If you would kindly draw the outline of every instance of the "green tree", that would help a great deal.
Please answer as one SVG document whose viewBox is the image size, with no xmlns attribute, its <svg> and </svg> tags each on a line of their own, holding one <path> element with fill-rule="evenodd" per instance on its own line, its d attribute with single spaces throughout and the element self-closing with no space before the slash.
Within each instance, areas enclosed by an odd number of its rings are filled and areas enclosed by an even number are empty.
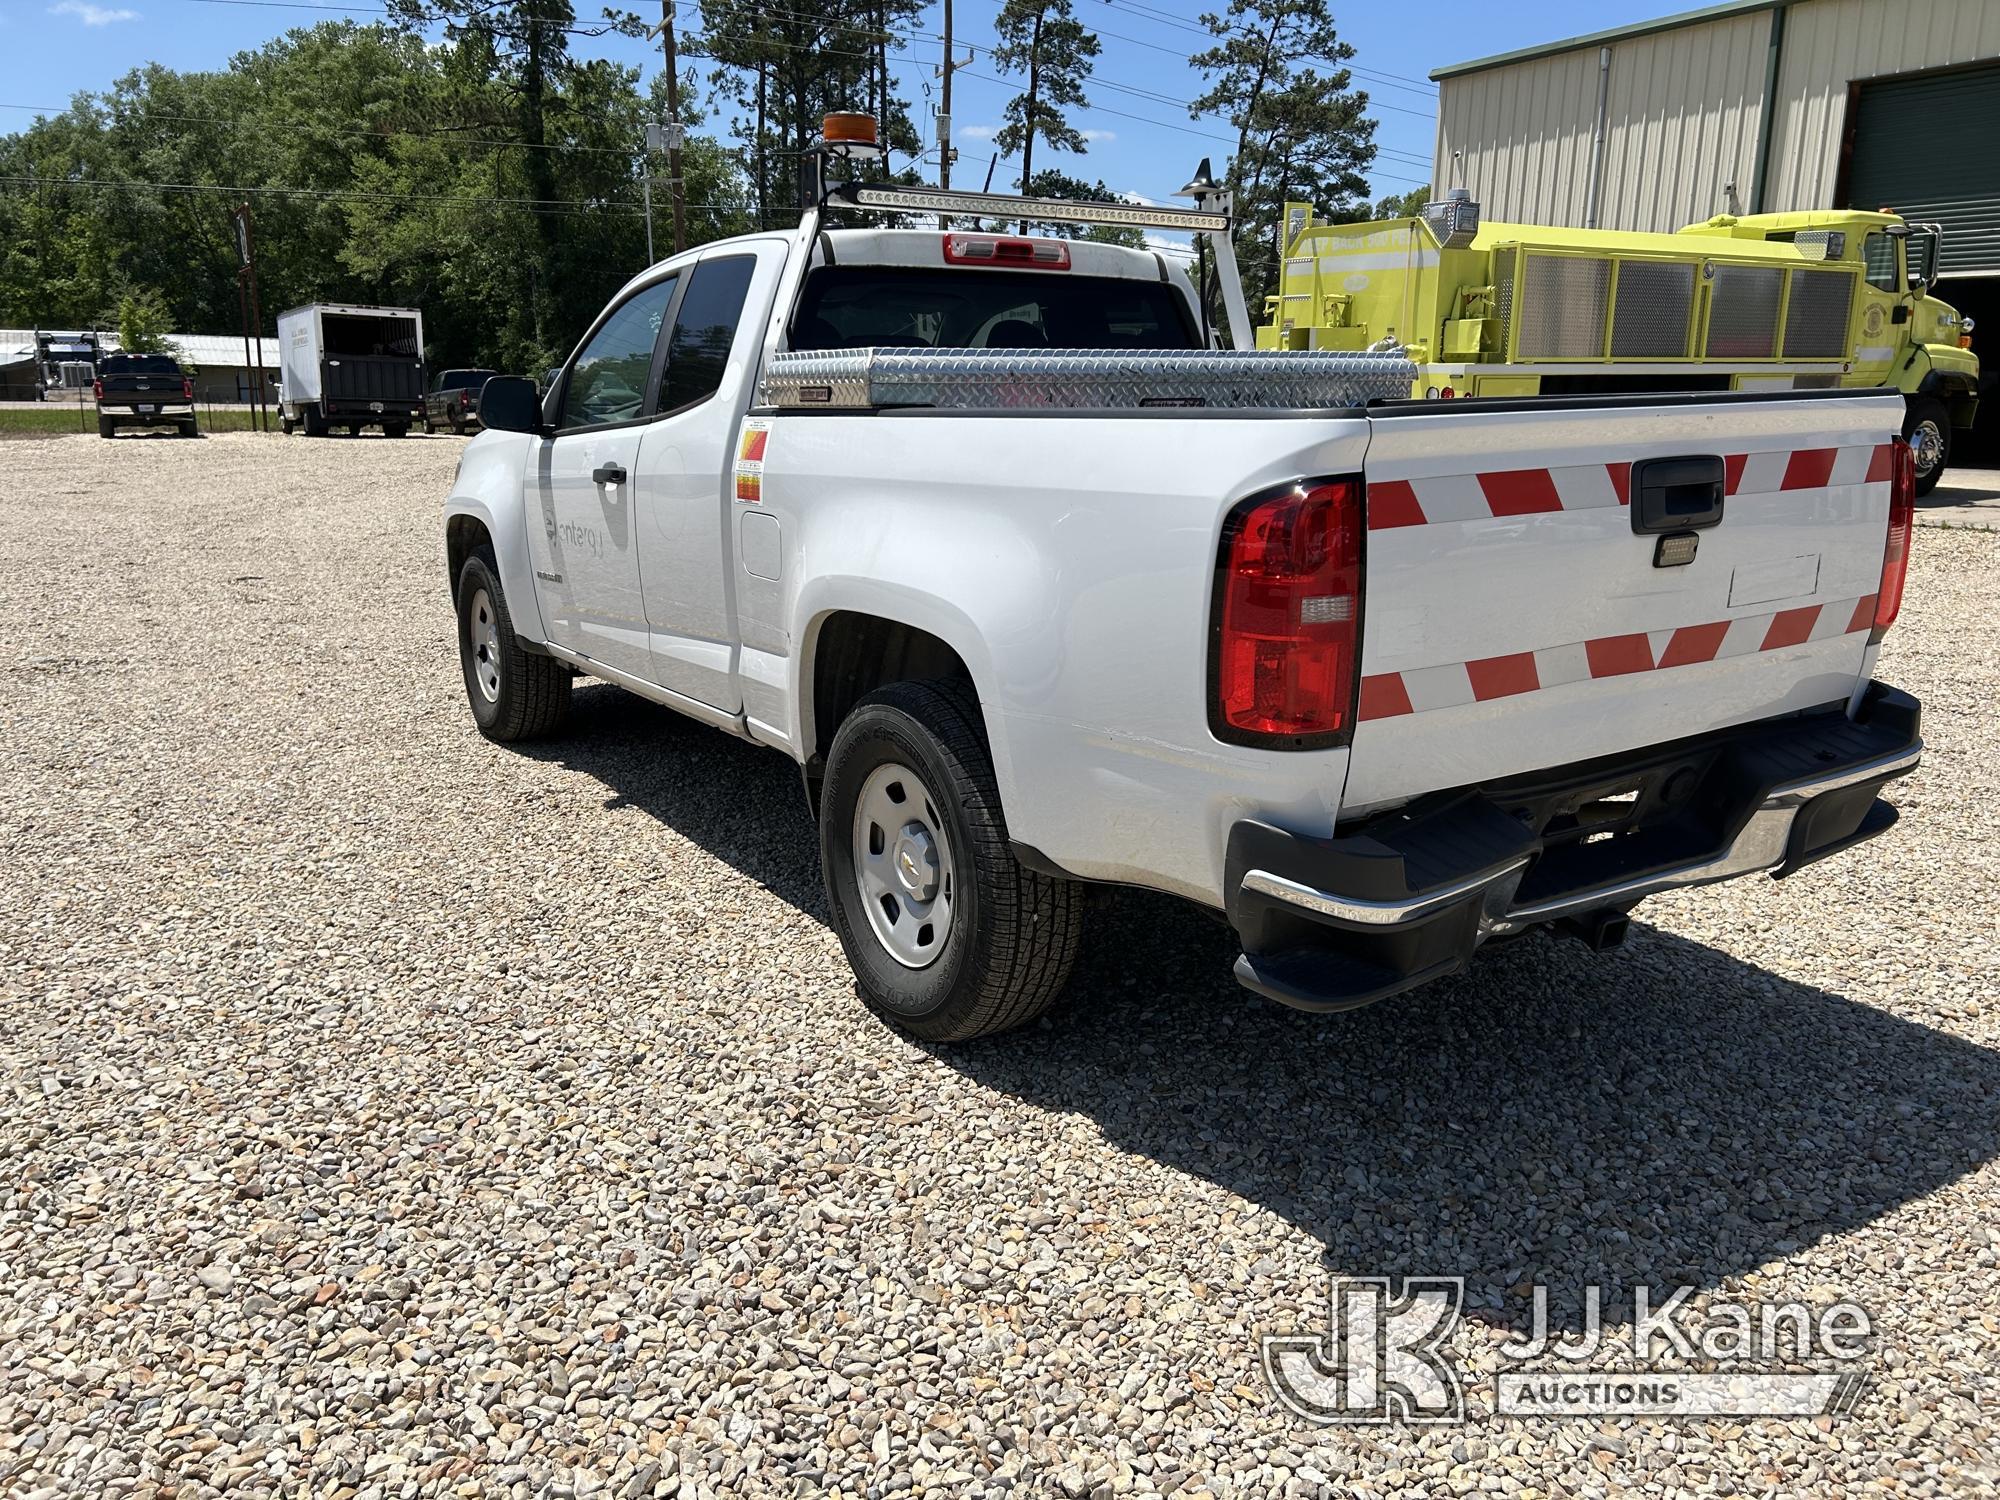
<svg viewBox="0 0 2000 1500">
<path fill-rule="evenodd" d="M 1312 202 L 1327 219 L 1353 218 L 1367 207 L 1367 169 L 1373 163 L 1375 122 L 1366 116 L 1368 94 L 1351 88 L 1352 76 L 1346 65 L 1355 49 L 1339 39 L 1326 0 L 1232 0 L 1226 13 L 1202 16 L 1216 44 L 1189 59 L 1208 81 L 1208 88 L 1190 104 L 1191 115 L 1212 114 L 1229 122 L 1238 135 L 1227 173 L 1239 223 L 1238 250 L 1250 306 L 1258 306 L 1275 283 L 1282 231 L 1282 206 L 1287 199 Z"/>
<path fill-rule="evenodd" d="M 1000 43 L 992 57 L 1002 75 L 1025 75 L 1025 88 L 1008 101 L 1003 111 L 1007 122 L 995 137 L 995 146 L 1004 156 L 1020 151 L 1022 160 L 1020 179 L 1025 193 L 1035 176 L 1033 161 L 1035 141 L 1039 138 L 1053 148 L 1082 154 L 1088 149 L 1084 137 L 1069 121 L 1065 108 L 1088 108 L 1085 85 L 1101 47 L 1096 37 L 1076 19 L 1069 0 L 1006 0 L 993 24 Z"/>
<path fill-rule="evenodd" d="M 1374 216 L 1379 219 L 1416 218 L 1431 199 L 1431 189 L 1427 186 L 1420 186 L 1401 194 L 1391 194 L 1384 197 L 1375 205 Z"/>
<path fill-rule="evenodd" d="M 751 0 L 701 0 L 703 32 L 690 41 L 689 52 L 711 58 L 717 64 L 710 78 L 711 97 L 736 119 L 731 133 L 739 143 L 751 183 L 755 217 L 761 225 L 794 223 L 799 202 L 800 168 L 829 112 L 857 110 L 874 114 L 891 155 L 915 156 L 922 143 L 908 103 L 897 94 L 887 64 L 890 51 L 902 48 L 925 0 L 823 0 L 815 6 L 774 7 Z"/>
<path fill-rule="evenodd" d="M 412 305 L 424 311 L 430 361 L 536 371 L 566 353 L 621 282 L 646 261 L 639 171 L 643 121 L 659 116 L 641 92 L 636 68 L 570 59 L 549 74 L 540 147 L 530 149 L 521 128 L 520 67 L 474 28 L 440 47 L 400 27 L 324 23 L 290 32 L 210 73 L 143 68 L 0 141 L 0 324 L 90 324 L 113 314 L 123 293 L 142 286 L 158 294 L 172 327 L 213 333 L 237 328 L 232 206 L 253 204 L 263 305 L 267 311 L 319 300 Z M 730 149 L 697 133 L 684 151 L 690 233 L 698 240 L 747 228 L 747 184 Z"/>
<path fill-rule="evenodd" d="M 128 293 L 120 299 L 118 307 L 119 344 L 122 352 L 139 354 L 176 353 L 176 348 L 168 338 L 169 312 L 164 302 L 156 292 L 141 288 Z"/>
<path fill-rule="evenodd" d="M 1028 196 L 1056 198 L 1087 202 L 1113 204 L 1130 202 L 1128 197 L 1109 188 L 1101 179 L 1092 182 L 1051 169 L 1043 169 L 1030 180 L 1025 190 Z M 1145 248 L 1144 232 L 1140 229 L 1119 226 L 1054 223 L 1040 226 L 1041 231 L 1052 236 L 1121 245 L 1131 248 Z"/>
</svg>

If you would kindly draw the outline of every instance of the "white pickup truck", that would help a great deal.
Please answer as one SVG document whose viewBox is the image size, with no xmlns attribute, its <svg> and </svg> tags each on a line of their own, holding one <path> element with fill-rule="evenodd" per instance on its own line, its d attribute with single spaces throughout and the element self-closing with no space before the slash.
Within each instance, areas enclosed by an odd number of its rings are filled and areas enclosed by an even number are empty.
<svg viewBox="0 0 2000 1500">
<path fill-rule="evenodd" d="M 543 401 L 526 380 L 493 379 L 445 509 L 446 550 L 468 698 L 480 730 L 504 742 L 556 731 L 577 673 L 600 678 L 794 758 L 817 814 L 830 911 L 867 1003 L 920 1037 L 955 1041 L 1024 1023 L 1058 995 L 1077 951 L 1087 881 L 1149 886 L 1219 911 L 1241 937 L 1243 984 L 1303 1009 L 1337 1010 L 1381 999 L 1464 966 L 1482 943 L 1551 924 L 1606 948 L 1646 894 L 1754 873 L 1781 875 L 1887 829 L 1896 815 L 1877 793 L 1920 758 L 1918 703 L 1871 676 L 1903 589 L 1914 479 L 1895 392 L 1423 402 L 1380 399 L 1410 379 L 1398 357 L 1214 350 L 1189 282 L 1168 259 L 1108 245 L 942 229 L 833 229 L 811 211 L 799 229 L 709 244 L 644 270 L 612 300 Z"/>
</svg>

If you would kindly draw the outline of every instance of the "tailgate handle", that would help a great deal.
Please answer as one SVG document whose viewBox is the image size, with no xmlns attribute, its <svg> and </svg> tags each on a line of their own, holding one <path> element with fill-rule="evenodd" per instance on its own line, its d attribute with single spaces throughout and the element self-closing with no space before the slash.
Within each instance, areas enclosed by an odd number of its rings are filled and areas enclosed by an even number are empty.
<svg viewBox="0 0 2000 1500">
<path fill-rule="evenodd" d="M 1725 466 L 1720 455 L 1646 459 L 1633 464 L 1631 476 L 1631 526 L 1635 534 L 1653 534 L 1703 528 L 1718 525 L 1723 518 L 1725 491 Z"/>
</svg>

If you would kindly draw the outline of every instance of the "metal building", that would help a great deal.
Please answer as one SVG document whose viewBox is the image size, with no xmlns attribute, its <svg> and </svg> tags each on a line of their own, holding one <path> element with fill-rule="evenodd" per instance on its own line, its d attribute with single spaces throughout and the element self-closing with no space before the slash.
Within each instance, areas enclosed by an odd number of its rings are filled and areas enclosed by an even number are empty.
<svg viewBox="0 0 2000 1500">
<path fill-rule="evenodd" d="M 1437 69 L 1440 97 L 1434 191 L 1467 185 L 1489 219 L 1590 228 L 1671 231 L 1722 212 L 1891 207 L 1908 218 L 1940 221 L 1946 229 L 1942 277 L 2000 274 L 2000 0 L 1729 0 L 1703 9 Z"/>
</svg>

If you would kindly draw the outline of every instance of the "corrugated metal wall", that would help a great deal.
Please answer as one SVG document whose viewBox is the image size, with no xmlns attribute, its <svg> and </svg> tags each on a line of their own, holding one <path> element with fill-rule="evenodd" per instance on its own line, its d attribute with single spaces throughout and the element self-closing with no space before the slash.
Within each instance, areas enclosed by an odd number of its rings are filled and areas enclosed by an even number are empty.
<svg viewBox="0 0 2000 1500">
<path fill-rule="evenodd" d="M 1990 0 L 1808 0 L 1790 7 L 1786 22 L 1766 208 L 1778 211 L 1832 206 L 1851 81 L 2000 57 L 2000 4 Z M 1960 142 L 1960 150 L 1992 151 L 1993 142 Z"/>
<path fill-rule="evenodd" d="M 1772 13 L 1764 10 L 1614 41 L 1610 69 L 1600 228 L 1670 231 L 1725 210 L 1724 184 L 1734 180 L 1744 209 L 1751 208 Z M 2000 0 L 1798 0 L 1787 8 L 1765 210 L 1832 207 L 1850 81 L 2000 57 Z M 1594 45 L 1441 79 L 1434 191 L 1465 183 L 1490 219 L 1582 226 L 1587 220 L 1600 50 Z M 1453 152 L 1465 153 L 1459 177 L 1453 177 Z M 1961 149 L 1989 149 L 1989 143 L 1965 143 Z"/>
</svg>

